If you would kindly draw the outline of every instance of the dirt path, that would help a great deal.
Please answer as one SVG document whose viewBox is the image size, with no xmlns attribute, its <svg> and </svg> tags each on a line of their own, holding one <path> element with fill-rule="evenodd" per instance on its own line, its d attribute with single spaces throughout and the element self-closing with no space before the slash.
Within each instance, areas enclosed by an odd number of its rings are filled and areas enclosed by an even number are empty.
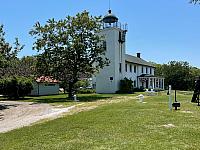
<svg viewBox="0 0 200 150">
<path fill-rule="evenodd" d="M 48 104 L 37 103 L 29 102 L 6 101 L 0 101 L 0 106 L 4 106 L 0 108 L 0 133 L 6 132 L 11 130 L 25 126 L 27 126 L 44 119 L 54 119 L 59 117 L 65 114 L 71 115 L 77 113 L 90 110 L 105 104 L 117 103 L 125 101 L 134 100 L 137 98 L 135 97 L 128 97 L 122 96 L 124 97 L 118 96 L 120 97 L 115 97 L 114 99 L 110 98 L 110 99 L 95 101 L 96 102 L 78 103 L 76 105 L 68 107 L 59 106 L 55 107 Z M 5 106 L 8 109 L 4 109 Z"/>
<path fill-rule="evenodd" d="M 7 109 L 4 109 L 0 110 L 0 133 L 2 132 L 6 132 L 11 130 L 25 126 L 31 125 L 33 123 L 43 119 L 51 119 L 56 118 L 63 114 L 63 113 L 68 112 L 76 106 L 73 106 L 65 108 L 61 108 L 49 105 L 50 104 L 35 104 L 31 102 L 25 102 L 5 101 L 0 101 L 0 105 L 7 107 Z"/>
</svg>

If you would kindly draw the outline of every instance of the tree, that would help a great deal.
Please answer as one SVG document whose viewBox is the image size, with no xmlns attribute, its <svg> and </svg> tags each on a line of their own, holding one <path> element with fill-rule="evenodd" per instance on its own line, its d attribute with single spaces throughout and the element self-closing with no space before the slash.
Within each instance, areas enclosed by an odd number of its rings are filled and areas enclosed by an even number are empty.
<svg viewBox="0 0 200 150">
<path fill-rule="evenodd" d="M 0 25 L 0 78 L 2 77 L 9 76 L 15 73 L 13 71 L 13 66 L 18 63 L 19 59 L 17 57 L 18 52 L 23 49 L 24 45 L 21 45 L 19 42 L 18 38 L 15 38 L 14 47 L 10 44 L 11 43 L 6 42 L 5 37 L 5 33 L 3 29 L 3 25 Z"/>
<path fill-rule="evenodd" d="M 163 65 L 154 63 L 152 64 L 154 65 L 156 69 L 155 70 L 155 76 L 163 76 Z"/>
<path fill-rule="evenodd" d="M 20 45 L 18 38 L 15 38 L 14 46 L 6 41 L 5 37 L 5 33 L 3 29 L 3 25 L 0 25 L 0 94 L 2 94 L 7 97 L 10 98 L 18 99 L 19 97 L 23 97 L 28 94 L 29 94 L 33 87 L 32 85 L 32 81 L 30 78 L 26 78 L 26 77 L 30 77 L 30 70 L 28 73 L 27 69 L 31 66 L 27 66 L 25 62 L 26 58 L 19 59 L 17 56 L 18 52 L 23 49 L 24 45 Z"/>
<path fill-rule="evenodd" d="M 188 62 L 178 61 L 171 61 L 167 64 L 159 65 L 161 64 L 154 65 L 156 66 L 155 75 L 158 76 L 163 76 L 165 79 L 165 86 L 172 85 L 173 88 L 179 90 L 191 90 L 193 87 L 193 82 L 195 78 L 196 74 L 197 76 L 199 72 L 199 69 L 191 67 Z"/>
<path fill-rule="evenodd" d="M 69 93 L 68 97 L 72 99 L 72 94 L 75 83 L 81 78 L 86 77 L 90 77 L 94 73 L 109 63 L 107 58 L 105 56 L 105 50 L 102 44 L 104 39 L 98 34 L 101 28 L 101 17 L 96 17 L 90 16 L 88 12 L 84 11 L 85 12 L 79 13 L 75 17 L 68 16 L 64 19 L 59 20 L 55 22 L 55 19 L 49 19 L 43 27 L 38 21 L 30 32 L 30 33 L 36 40 L 34 44 L 33 49 L 43 52 L 37 56 L 37 68 L 38 72 L 42 75 L 50 75 L 61 81 L 63 81 L 68 84 Z"/>
<path fill-rule="evenodd" d="M 34 56 L 25 56 L 21 58 L 17 66 L 18 70 L 17 72 L 16 70 L 16 74 L 19 76 L 28 77 L 32 77 L 37 76 L 36 67 L 37 58 Z"/>
<path fill-rule="evenodd" d="M 196 3 L 200 4 L 200 0 L 191 0 L 191 3 L 198 4 Z"/>
<path fill-rule="evenodd" d="M 18 99 L 22 97 L 23 99 L 23 97 L 28 95 L 31 91 L 33 89 L 32 80 L 25 77 L 21 77 L 11 76 L 13 77 L 9 77 L 1 79 L 0 80 L 0 94 L 3 94 L 5 98 L 6 97 L 10 99 Z"/>
<path fill-rule="evenodd" d="M 38 74 L 37 73 L 35 70 L 36 62 L 36 57 L 32 56 L 28 56 L 24 57 L 20 58 L 22 59 L 16 58 L 11 60 L 13 61 L 9 61 L 6 66 L 2 67 L 2 70 L 1 75 L 4 77 L 16 76 L 31 77 L 35 77 L 33 76 Z"/>
</svg>

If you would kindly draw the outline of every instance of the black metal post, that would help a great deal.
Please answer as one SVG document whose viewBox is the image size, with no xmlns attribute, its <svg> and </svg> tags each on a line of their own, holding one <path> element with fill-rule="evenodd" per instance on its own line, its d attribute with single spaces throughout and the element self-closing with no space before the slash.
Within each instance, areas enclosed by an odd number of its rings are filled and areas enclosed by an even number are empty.
<svg viewBox="0 0 200 150">
<path fill-rule="evenodd" d="M 175 91 L 175 102 L 177 102 L 176 97 L 176 88 Z"/>
<path fill-rule="evenodd" d="M 197 93 L 197 98 L 198 106 L 200 106 L 199 101 L 199 89 Z"/>
</svg>

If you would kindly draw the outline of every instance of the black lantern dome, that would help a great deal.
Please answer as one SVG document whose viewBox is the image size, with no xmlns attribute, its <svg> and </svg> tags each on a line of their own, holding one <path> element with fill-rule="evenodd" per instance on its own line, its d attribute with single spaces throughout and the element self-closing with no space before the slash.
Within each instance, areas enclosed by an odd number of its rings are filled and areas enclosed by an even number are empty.
<svg viewBox="0 0 200 150">
<path fill-rule="evenodd" d="M 118 22 L 118 18 L 113 14 L 112 15 L 111 10 L 109 10 L 107 15 L 104 16 L 103 21 L 105 23 L 109 23 L 109 24 L 113 23 Z"/>
</svg>

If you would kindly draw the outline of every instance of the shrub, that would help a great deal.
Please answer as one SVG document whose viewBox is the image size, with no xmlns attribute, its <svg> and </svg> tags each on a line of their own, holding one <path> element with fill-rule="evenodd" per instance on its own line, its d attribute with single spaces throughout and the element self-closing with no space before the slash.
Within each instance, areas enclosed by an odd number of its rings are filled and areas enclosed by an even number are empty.
<svg viewBox="0 0 200 150">
<path fill-rule="evenodd" d="M 82 94 L 91 94 L 97 92 L 93 89 L 79 89 L 77 92 L 77 93 Z"/>
<path fill-rule="evenodd" d="M 0 94 L 1 94 L 8 98 L 13 99 L 20 99 L 18 98 L 23 97 L 29 94 L 33 88 L 32 81 L 31 79 L 23 77 L 6 77 L 8 78 L 0 79 Z"/>
<path fill-rule="evenodd" d="M 75 89 L 77 89 L 81 87 L 83 88 L 87 88 L 89 85 L 89 81 L 86 79 L 81 79 L 83 80 L 79 80 L 74 86 Z"/>
<path fill-rule="evenodd" d="M 164 91 L 164 90 L 159 88 L 155 88 L 154 91 L 157 92 Z"/>
<path fill-rule="evenodd" d="M 136 92 L 144 92 L 146 90 L 142 87 L 138 88 L 134 88 L 133 91 Z"/>
<path fill-rule="evenodd" d="M 129 94 L 134 93 L 133 90 L 133 81 L 130 79 L 124 78 L 124 80 L 120 80 L 120 85 L 119 89 L 120 87 L 119 91 L 115 92 L 118 93 L 128 93 Z"/>
</svg>

